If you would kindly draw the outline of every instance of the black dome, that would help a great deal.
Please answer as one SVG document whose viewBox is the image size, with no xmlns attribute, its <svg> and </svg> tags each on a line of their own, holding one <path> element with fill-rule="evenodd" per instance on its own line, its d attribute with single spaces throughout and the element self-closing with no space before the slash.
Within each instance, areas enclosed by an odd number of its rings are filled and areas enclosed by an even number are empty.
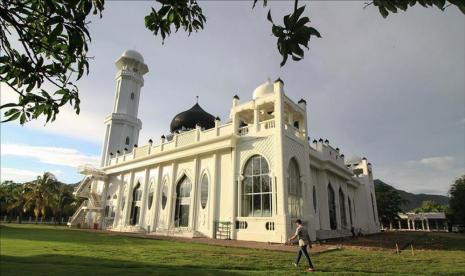
<svg viewBox="0 0 465 276">
<path fill-rule="evenodd" d="M 193 107 L 187 110 L 176 115 L 173 119 L 170 125 L 170 131 L 173 132 L 180 130 L 189 129 L 194 129 L 197 124 L 201 127 L 205 129 L 213 128 L 215 125 L 215 117 L 204 110 L 200 107 L 197 102 Z"/>
</svg>

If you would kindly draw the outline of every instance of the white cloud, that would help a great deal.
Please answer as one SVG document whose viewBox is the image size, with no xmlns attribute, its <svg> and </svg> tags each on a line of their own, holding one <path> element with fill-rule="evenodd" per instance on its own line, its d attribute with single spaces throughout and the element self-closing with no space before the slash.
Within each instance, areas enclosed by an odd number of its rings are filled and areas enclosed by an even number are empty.
<svg viewBox="0 0 465 276">
<path fill-rule="evenodd" d="M 420 164 L 430 167 L 437 170 L 447 170 L 452 169 L 455 167 L 456 163 L 456 159 L 452 156 L 437 156 L 439 157 L 434 157 L 424 158 L 419 161 Z"/>
<path fill-rule="evenodd" d="M 103 125 L 104 115 L 90 111 L 81 104 L 81 111 L 79 115 L 69 106 L 62 107 L 55 121 L 45 124 L 45 120 L 42 118 L 28 122 L 24 126 L 24 127 L 36 129 L 44 132 L 61 135 L 67 137 L 88 141 L 96 143 L 101 141 L 104 131 L 104 123 Z M 9 87 L 4 84 L 0 84 L 1 90 L 2 92 L 0 97 L 1 103 L 13 102 L 17 101 L 16 93 Z"/>
<path fill-rule="evenodd" d="M 40 172 L 33 171 L 14 168 L 5 167 L 1 167 L 0 169 L 1 181 L 10 180 L 17 182 L 24 182 L 34 180 L 38 176 L 43 174 Z"/>
<path fill-rule="evenodd" d="M 99 157 L 94 155 L 87 155 L 82 153 L 75 149 L 70 148 L 54 147 L 35 146 L 15 144 L 1 144 L 1 156 L 15 156 L 31 158 L 36 159 L 40 162 L 48 164 L 58 165 L 72 167 L 76 167 L 85 164 L 90 164 L 95 165 L 99 162 Z"/>
<path fill-rule="evenodd" d="M 465 173 L 464 161 L 462 158 L 450 156 L 437 156 L 433 157 L 426 157 L 418 160 L 396 163 L 392 165 L 385 165 L 381 168 L 375 169 L 374 173 L 376 178 L 378 178 L 400 189 L 415 193 L 429 193 L 446 195 L 455 178 Z"/>
</svg>

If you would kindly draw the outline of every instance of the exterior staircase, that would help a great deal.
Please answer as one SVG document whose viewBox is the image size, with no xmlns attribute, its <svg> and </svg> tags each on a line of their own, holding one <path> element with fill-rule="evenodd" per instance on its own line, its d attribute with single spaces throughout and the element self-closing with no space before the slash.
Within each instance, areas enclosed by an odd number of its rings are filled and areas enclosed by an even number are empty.
<svg viewBox="0 0 465 276">
<path fill-rule="evenodd" d="M 96 193 L 92 193 L 92 185 L 94 181 L 105 180 L 106 176 L 103 171 L 93 167 L 87 165 L 85 166 L 79 167 L 79 172 L 85 175 L 83 179 L 75 189 L 73 193 L 76 197 L 86 198 L 79 207 L 71 218 L 69 219 L 68 226 L 73 227 L 78 227 L 87 228 L 91 225 L 86 224 L 86 217 L 89 212 L 96 212 L 101 215 L 103 208 L 101 201 L 101 195 Z"/>
</svg>

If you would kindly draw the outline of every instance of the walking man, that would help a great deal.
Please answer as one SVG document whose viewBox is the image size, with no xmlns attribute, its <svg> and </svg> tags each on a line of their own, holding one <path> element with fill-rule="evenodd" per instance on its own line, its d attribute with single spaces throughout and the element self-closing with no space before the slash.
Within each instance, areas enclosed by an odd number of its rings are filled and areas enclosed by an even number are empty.
<svg viewBox="0 0 465 276">
<path fill-rule="evenodd" d="M 302 255 L 303 254 L 306 258 L 308 262 L 308 267 L 307 271 L 312 272 L 314 271 L 313 265 L 310 258 L 309 254 L 307 250 L 307 246 L 311 247 L 311 243 L 310 238 L 308 232 L 306 228 L 302 226 L 302 222 L 299 218 L 295 221 L 297 228 L 295 234 L 288 240 L 291 241 L 297 239 L 298 239 L 299 249 L 296 260 L 294 264 L 297 268 L 299 262 Z"/>
</svg>

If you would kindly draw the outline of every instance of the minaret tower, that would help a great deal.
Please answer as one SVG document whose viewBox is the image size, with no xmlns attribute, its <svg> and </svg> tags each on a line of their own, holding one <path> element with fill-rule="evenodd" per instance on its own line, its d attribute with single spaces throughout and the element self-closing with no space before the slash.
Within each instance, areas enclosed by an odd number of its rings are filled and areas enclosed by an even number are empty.
<svg viewBox="0 0 465 276">
<path fill-rule="evenodd" d="M 139 132 L 142 127 L 142 121 L 137 118 L 141 88 L 144 83 L 143 75 L 148 72 L 148 68 L 143 59 L 142 55 L 136 51 L 132 50 L 126 50 L 118 59 L 115 63 L 118 70 L 116 77 L 116 92 L 112 114 L 105 119 L 106 128 L 102 151 L 101 166 L 105 166 L 110 157 L 110 153 L 116 154 L 117 150 L 124 154 L 124 149 L 131 151 L 134 145 L 138 143 Z"/>
</svg>

